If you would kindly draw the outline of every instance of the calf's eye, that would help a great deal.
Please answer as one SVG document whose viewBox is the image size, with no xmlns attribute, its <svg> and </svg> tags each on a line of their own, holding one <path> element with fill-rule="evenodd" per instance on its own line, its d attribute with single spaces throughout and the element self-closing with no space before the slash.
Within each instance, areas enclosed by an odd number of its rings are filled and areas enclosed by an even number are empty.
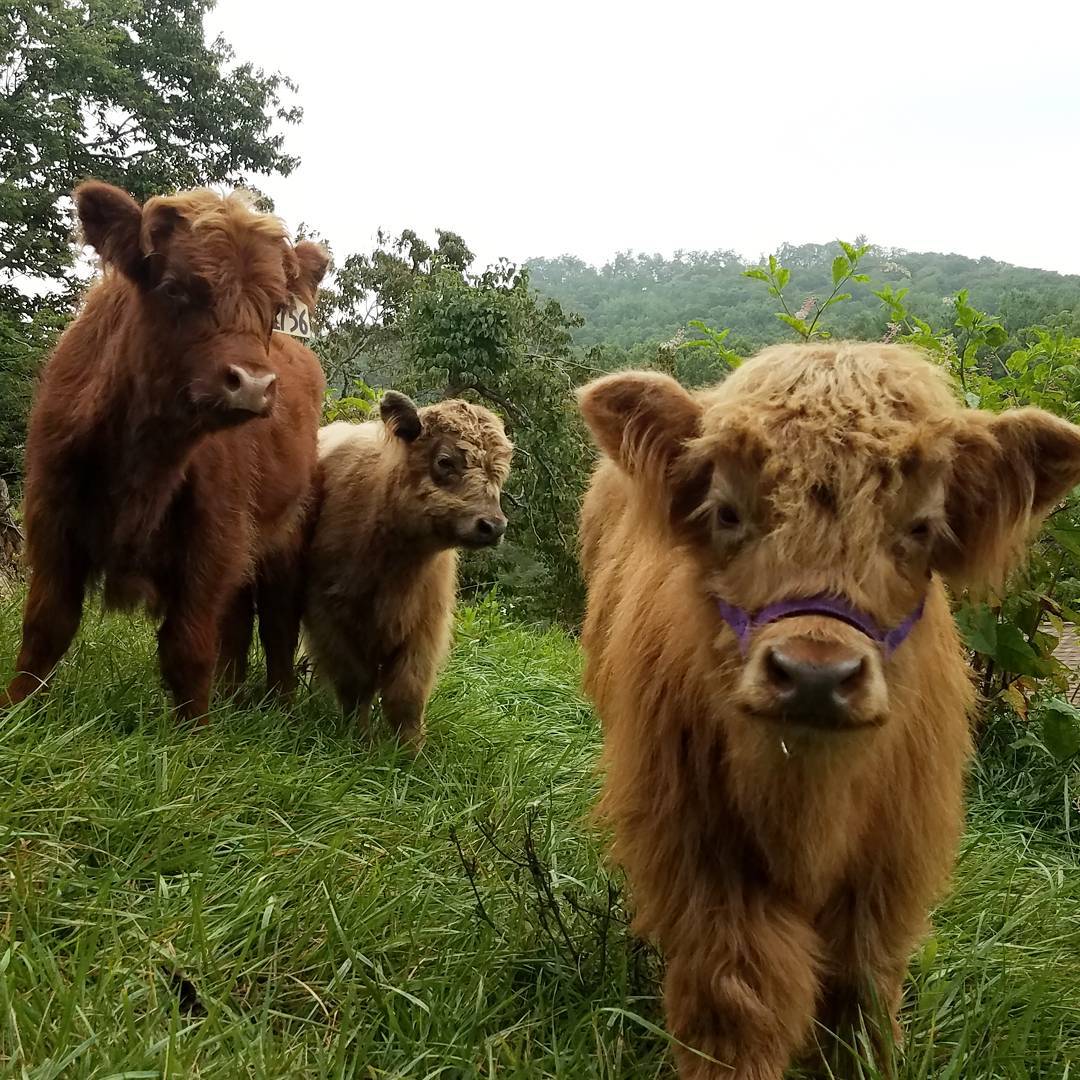
<svg viewBox="0 0 1080 1080">
<path fill-rule="evenodd" d="M 741 523 L 741 518 L 737 510 L 730 504 L 725 503 L 719 505 L 715 511 L 715 519 L 716 523 L 720 528 L 727 529 L 732 529 L 738 527 Z"/>
<path fill-rule="evenodd" d="M 186 299 L 187 295 L 183 286 L 177 281 L 171 279 L 163 282 L 159 287 L 159 292 L 171 301 L 182 301 Z"/>
<path fill-rule="evenodd" d="M 909 536 L 913 539 L 920 542 L 927 540 L 929 538 L 931 529 L 929 521 L 925 519 L 920 519 L 911 524 L 909 528 Z"/>
</svg>

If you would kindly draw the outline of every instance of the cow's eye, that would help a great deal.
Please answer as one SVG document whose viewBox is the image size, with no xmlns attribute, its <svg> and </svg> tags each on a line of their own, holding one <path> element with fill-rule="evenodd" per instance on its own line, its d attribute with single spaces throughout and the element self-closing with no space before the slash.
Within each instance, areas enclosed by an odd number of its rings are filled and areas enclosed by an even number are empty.
<svg viewBox="0 0 1080 1080">
<path fill-rule="evenodd" d="M 717 525 L 723 529 L 730 529 L 737 528 L 741 523 L 741 518 L 735 507 L 727 503 L 723 503 L 716 508 L 714 517 Z"/>
<path fill-rule="evenodd" d="M 179 282 L 174 279 L 167 279 L 160 284 L 157 291 L 166 298 L 175 302 L 181 302 L 187 299 L 187 293 L 184 287 Z"/>
<path fill-rule="evenodd" d="M 908 533 L 910 538 L 918 542 L 924 542 L 929 538 L 931 530 L 929 519 L 918 519 L 909 526 Z"/>
</svg>

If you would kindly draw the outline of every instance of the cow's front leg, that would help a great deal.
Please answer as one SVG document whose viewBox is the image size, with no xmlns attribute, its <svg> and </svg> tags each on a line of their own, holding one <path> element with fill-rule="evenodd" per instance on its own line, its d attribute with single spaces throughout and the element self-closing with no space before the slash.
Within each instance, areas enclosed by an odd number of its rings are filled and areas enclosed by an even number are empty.
<svg viewBox="0 0 1080 1080">
<path fill-rule="evenodd" d="M 779 1080 L 810 1032 L 818 986 L 818 939 L 812 928 L 798 915 L 785 909 L 777 900 L 763 897 L 740 903 L 738 911 L 726 913 L 721 906 L 711 913 L 706 905 L 685 915 L 677 929 L 678 945 L 668 954 L 665 987 L 665 1006 L 669 1031 L 686 1047 L 675 1050 L 681 1080 Z"/>
</svg>

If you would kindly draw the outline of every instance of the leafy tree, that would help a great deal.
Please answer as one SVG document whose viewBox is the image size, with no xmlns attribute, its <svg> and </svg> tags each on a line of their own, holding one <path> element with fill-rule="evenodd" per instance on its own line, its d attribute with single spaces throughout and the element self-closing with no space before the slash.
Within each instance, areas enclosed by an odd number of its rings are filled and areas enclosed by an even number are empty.
<svg viewBox="0 0 1080 1080">
<path fill-rule="evenodd" d="M 419 279 L 444 271 L 463 275 L 474 257 L 457 233 L 438 231 L 434 248 L 409 229 L 394 238 L 379 230 L 374 251 L 349 255 L 335 270 L 333 284 L 321 290 L 318 315 L 327 332 L 320 342 L 320 351 L 331 388 L 340 396 L 348 396 L 355 382 L 390 386 L 401 374 L 402 322 Z"/>
<path fill-rule="evenodd" d="M 34 378 L 41 361 L 62 327 L 66 316 L 45 305 L 30 318 L 20 318 L 0 309 L 0 478 L 14 488 L 21 483 L 27 411 Z"/>
<path fill-rule="evenodd" d="M 203 21 L 214 0 L 7 0 L 0 9 L 0 265 L 8 272 L 51 278 L 61 278 L 71 265 L 69 206 L 64 198 L 79 180 L 91 176 L 122 185 L 138 197 L 198 184 L 243 182 L 254 173 L 291 172 L 298 160 L 285 153 L 278 123 L 297 123 L 301 109 L 282 103 L 283 91 L 295 88 L 283 74 L 266 74 L 250 64 L 235 64 L 233 51 L 222 38 L 206 42 Z"/>
</svg>

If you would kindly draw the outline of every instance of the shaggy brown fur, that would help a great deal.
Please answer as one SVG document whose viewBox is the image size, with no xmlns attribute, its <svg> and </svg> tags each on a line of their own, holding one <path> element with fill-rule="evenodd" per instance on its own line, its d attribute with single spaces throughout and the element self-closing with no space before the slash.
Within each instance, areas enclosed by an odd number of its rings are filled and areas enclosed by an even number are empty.
<svg viewBox="0 0 1080 1080">
<path fill-rule="evenodd" d="M 270 331 L 276 311 L 293 293 L 311 306 L 328 261 L 324 250 L 308 242 L 291 246 L 278 219 L 253 211 L 243 197 L 195 191 L 149 200 L 143 208 L 117 188 L 90 181 L 76 190 L 75 200 L 86 238 L 102 257 L 104 272 L 44 368 L 29 426 L 25 499 L 27 555 L 33 574 L 24 614 L 22 645 L 6 700 L 16 703 L 44 683 L 78 630 L 86 586 L 101 580 L 107 605 L 124 607 L 143 601 L 160 616 L 159 651 L 162 674 L 180 710 L 194 718 L 205 714 L 224 620 L 226 639 L 222 657 L 239 678 L 246 662 L 251 598 L 258 566 L 261 597 L 260 623 L 271 682 L 286 691 L 292 684 L 300 598 L 273 582 L 295 580 L 304 510 L 311 491 L 324 380 L 315 356 L 295 340 Z"/>
<path fill-rule="evenodd" d="M 366 726 L 375 692 L 381 692 L 382 712 L 406 744 L 418 750 L 424 739 L 424 709 L 449 646 L 456 589 L 457 547 L 477 548 L 499 543 L 507 525 L 498 501 L 509 471 L 512 447 L 497 416 L 478 406 L 454 399 L 419 409 L 405 396 L 389 392 L 381 403 L 382 422 L 330 424 L 319 435 L 321 502 L 308 556 L 308 587 L 304 623 L 305 644 L 321 673 L 330 679 L 345 713 L 353 713 Z"/>
<path fill-rule="evenodd" d="M 658 940 L 666 954 L 665 1011 L 675 1037 L 714 1060 L 680 1050 L 680 1075 L 699 1080 L 776 1080 L 797 1053 L 827 1031 L 847 1037 L 861 1009 L 878 1002 L 894 1024 L 909 954 L 926 929 L 928 908 L 947 884 L 962 823 L 962 787 L 974 693 L 940 576 L 973 585 L 999 582 L 1040 517 L 1080 479 L 1080 429 L 1032 408 L 995 416 L 959 408 L 940 372 L 911 350 L 897 346 L 833 344 L 769 348 L 712 390 L 692 396 L 663 374 L 627 373 L 600 378 L 581 392 L 582 413 L 604 454 L 582 510 L 582 558 L 590 590 L 585 628 L 586 684 L 605 725 L 603 813 L 615 829 L 615 855 L 626 867 L 635 896 L 637 930 Z M 755 634 L 746 658 L 717 610 L 717 597 L 754 612 L 773 602 L 825 593 L 845 598 L 887 627 L 896 626 L 926 593 L 926 614 L 890 660 L 868 637 L 835 618 L 803 615 L 772 623 Z M 794 720 L 782 708 L 783 676 L 770 666 L 781 649 L 821 664 L 840 660 L 857 673 L 837 715 Z"/>
</svg>

